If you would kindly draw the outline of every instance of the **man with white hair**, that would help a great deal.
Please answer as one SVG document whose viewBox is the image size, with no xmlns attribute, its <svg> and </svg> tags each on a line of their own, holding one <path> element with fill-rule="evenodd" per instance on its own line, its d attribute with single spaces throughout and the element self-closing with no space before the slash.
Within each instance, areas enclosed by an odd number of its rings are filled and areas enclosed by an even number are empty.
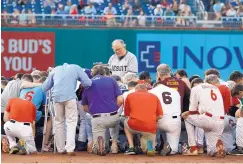
<svg viewBox="0 0 243 164">
<path fill-rule="evenodd" d="M 108 62 L 110 70 L 112 71 L 112 75 L 113 74 L 119 75 L 122 79 L 124 75 L 128 73 L 135 73 L 135 75 L 138 71 L 138 64 L 136 56 L 132 53 L 126 50 L 126 45 L 123 40 L 119 39 L 117 39 L 112 42 L 112 48 L 115 53 L 115 54 L 111 56 Z"/>
</svg>

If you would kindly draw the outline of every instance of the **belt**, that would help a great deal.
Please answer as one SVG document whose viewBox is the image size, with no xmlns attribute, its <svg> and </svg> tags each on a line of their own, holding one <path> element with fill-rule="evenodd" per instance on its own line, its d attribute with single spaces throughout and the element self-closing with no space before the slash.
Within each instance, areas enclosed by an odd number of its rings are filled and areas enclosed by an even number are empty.
<svg viewBox="0 0 243 164">
<path fill-rule="evenodd" d="M 28 123 L 26 123 L 26 122 L 22 124 L 30 126 L 32 124 Z M 17 121 L 13 120 L 10 120 L 10 122 L 15 123 Z"/>
<path fill-rule="evenodd" d="M 116 111 L 108 114 L 111 116 L 115 115 L 119 112 Z M 96 114 L 92 116 L 94 118 L 101 117 L 101 114 Z"/>
<path fill-rule="evenodd" d="M 205 115 L 209 117 L 210 117 L 214 116 L 210 113 L 206 112 Z M 219 116 L 220 119 L 224 119 L 224 116 Z"/>
</svg>

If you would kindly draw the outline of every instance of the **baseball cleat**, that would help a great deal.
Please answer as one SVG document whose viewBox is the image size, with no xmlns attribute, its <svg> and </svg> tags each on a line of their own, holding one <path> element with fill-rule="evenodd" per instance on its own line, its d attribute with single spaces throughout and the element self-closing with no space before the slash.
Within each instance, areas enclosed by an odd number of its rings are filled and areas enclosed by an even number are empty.
<svg viewBox="0 0 243 164">
<path fill-rule="evenodd" d="M 130 148 L 123 154 L 128 155 L 136 155 L 135 148 L 133 147 L 131 148 Z"/>
<path fill-rule="evenodd" d="M 243 156 L 243 149 L 242 148 L 240 149 L 241 148 L 237 148 L 228 153 L 230 155 L 239 156 Z"/>
<path fill-rule="evenodd" d="M 89 144 L 88 142 L 87 151 L 88 153 L 92 153 L 93 145 L 93 139 L 92 142 L 91 140 Z"/>
<path fill-rule="evenodd" d="M 69 156 L 76 156 L 76 153 L 74 152 L 67 152 L 66 154 Z"/>
<path fill-rule="evenodd" d="M 197 156 L 198 154 L 198 150 L 197 149 L 193 149 L 191 148 L 189 149 L 185 152 L 182 153 L 182 155 L 189 156 Z"/>
<path fill-rule="evenodd" d="M 216 157 L 223 158 L 227 155 L 226 154 L 224 150 L 224 146 L 222 140 L 220 139 L 219 138 L 216 144 L 217 154 L 216 152 Z"/>
<path fill-rule="evenodd" d="M 97 140 L 98 146 L 98 153 L 101 157 L 102 156 L 106 155 L 106 152 L 104 146 L 104 141 L 102 136 L 99 136 Z"/>
<path fill-rule="evenodd" d="M 2 150 L 4 153 L 8 153 L 9 151 L 9 143 L 7 138 L 6 137 L 2 137 L 2 142 L 1 140 L 2 146 Z"/>
<path fill-rule="evenodd" d="M 165 156 L 171 155 L 170 154 L 172 150 L 168 142 L 167 141 L 164 145 L 164 146 L 160 154 L 160 155 Z"/>
<path fill-rule="evenodd" d="M 199 145 L 198 148 L 198 152 L 199 154 L 203 154 L 204 152 L 203 146 L 201 145 Z"/>
<path fill-rule="evenodd" d="M 19 149 L 19 153 L 18 154 L 22 155 L 26 155 L 27 153 L 26 144 L 24 140 L 22 139 L 20 139 L 18 143 Z"/>
<path fill-rule="evenodd" d="M 113 154 L 117 154 L 118 152 L 118 147 L 117 143 L 112 143 L 111 150 L 112 155 Z"/>
<path fill-rule="evenodd" d="M 9 151 L 9 154 L 17 154 L 19 152 L 19 148 L 16 146 L 12 147 Z"/>
<path fill-rule="evenodd" d="M 153 144 L 151 140 L 147 140 L 147 156 L 155 156 L 155 152 L 153 148 Z"/>
</svg>

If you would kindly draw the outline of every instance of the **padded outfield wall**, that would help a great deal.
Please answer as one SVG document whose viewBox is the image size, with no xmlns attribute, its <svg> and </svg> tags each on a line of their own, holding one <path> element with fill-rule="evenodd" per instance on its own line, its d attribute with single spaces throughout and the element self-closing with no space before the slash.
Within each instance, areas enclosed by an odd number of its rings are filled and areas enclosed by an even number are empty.
<svg viewBox="0 0 243 164">
<path fill-rule="evenodd" d="M 9 77 L 13 75 L 17 72 L 30 72 L 35 69 L 45 70 L 50 66 L 59 65 L 65 63 L 74 63 L 86 68 L 90 68 L 94 62 L 100 62 L 107 63 L 109 58 L 113 53 L 111 47 L 111 43 L 115 38 L 123 39 L 126 43 L 127 49 L 137 55 L 139 66 L 139 71 L 143 70 L 147 70 L 151 72 L 154 77 L 156 68 L 159 63 L 166 63 L 170 65 L 173 71 L 179 68 L 185 69 L 189 75 L 198 74 L 203 76 L 203 71 L 211 67 L 218 68 L 221 72 L 223 79 L 227 80 L 230 73 L 234 70 L 239 70 L 243 71 L 243 31 L 225 31 L 193 30 L 147 30 L 125 29 L 88 29 L 78 28 L 80 29 L 68 28 L 2 28 L 2 36 L 1 41 L 2 45 L 1 52 L 2 75 Z"/>
</svg>

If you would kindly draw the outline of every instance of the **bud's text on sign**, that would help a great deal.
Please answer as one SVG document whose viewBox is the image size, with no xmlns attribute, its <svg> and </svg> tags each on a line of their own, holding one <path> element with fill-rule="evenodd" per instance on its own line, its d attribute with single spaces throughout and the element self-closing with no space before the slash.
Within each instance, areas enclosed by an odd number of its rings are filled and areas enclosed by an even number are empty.
<svg viewBox="0 0 243 164">
<path fill-rule="evenodd" d="M 1 62 L 2 76 L 9 77 L 13 76 L 17 73 L 30 73 L 34 70 L 41 70 L 43 71 L 50 67 L 54 66 L 55 44 L 55 34 L 51 32 L 2 32 L 1 47 L 1 53 L 2 57 Z"/>
</svg>

